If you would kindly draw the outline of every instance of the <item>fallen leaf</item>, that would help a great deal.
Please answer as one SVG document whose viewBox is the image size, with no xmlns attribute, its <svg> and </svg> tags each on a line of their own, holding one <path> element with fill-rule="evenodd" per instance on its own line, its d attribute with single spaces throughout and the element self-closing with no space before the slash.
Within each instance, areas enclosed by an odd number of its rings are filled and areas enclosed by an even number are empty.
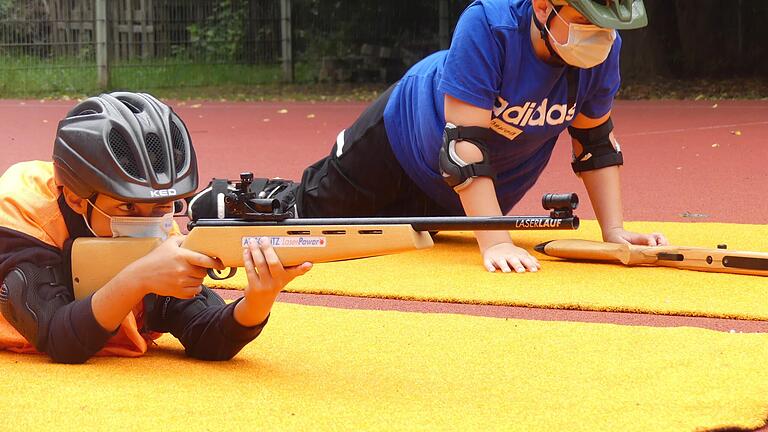
<svg viewBox="0 0 768 432">
<path fill-rule="evenodd" d="M 714 109 L 718 108 L 718 104 L 713 104 L 712 107 L 712 109 Z"/>
<path fill-rule="evenodd" d="M 700 213 L 693 213 L 686 211 L 679 215 L 684 218 L 706 218 L 710 217 L 706 214 Z"/>
<path fill-rule="evenodd" d="M 48 121 L 49 120 L 45 119 L 41 121 L 44 123 L 48 123 Z"/>
<path fill-rule="evenodd" d="M 677 168 L 676 166 L 676 170 L 682 170 L 682 167 L 678 166 Z"/>
<path fill-rule="evenodd" d="M 194 104 L 189 107 L 191 108 L 199 108 L 203 105 L 201 104 L 197 103 L 199 104 Z"/>
<path fill-rule="evenodd" d="M 286 109 L 281 109 L 276 112 L 279 114 L 284 114 L 288 113 L 288 110 Z"/>
<path fill-rule="evenodd" d="M 312 119 L 316 117 L 314 114 L 308 114 L 307 117 L 308 119 Z"/>
<path fill-rule="evenodd" d="M 713 143 L 711 147 L 716 148 L 721 146 L 717 143 Z"/>
<path fill-rule="evenodd" d="M 265 118 L 264 117 L 263 122 L 270 122 L 270 119 L 269 118 Z"/>
</svg>

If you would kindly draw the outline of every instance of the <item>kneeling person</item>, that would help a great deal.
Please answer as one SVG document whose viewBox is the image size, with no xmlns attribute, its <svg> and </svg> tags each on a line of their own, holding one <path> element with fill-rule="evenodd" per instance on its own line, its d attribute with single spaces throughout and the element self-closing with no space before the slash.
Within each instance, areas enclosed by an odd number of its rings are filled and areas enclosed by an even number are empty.
<svg viewBox="0 0 768 432">
<path fill-rule="evenodd" d="M 168 331 L 180 340 L 189 356 L 209 360 L 223 360 L 231 358 L 262 332 L 278 292 L 294 278 L 309 270 L 310 264 L 284 269 L 268 241 L 250 245 L 243 250 L 249 285 L 243 298 L 228 305 L 214 292 L 201 284 L 209 268 L 222 268 L 221 263 L 209 257 L 180 247 L 184 238 L 173 221 L 174 200 L 193 194 L 198 186 L 197 160 L 187 129 L 172 109 L 148 94 L 113 93 L 87 99 L 71 110 L 58 126 L 52 162 L 37 161 L 17 163 L 0 176 L 0 349 L 45 353 L 58 363 L 82 363 L 94 355 L 139 356 L 147 350 L 147 342 Z M 128 266 L 95 293 L 83 299 L 74 299 L 70 267 L 71 243 L 79 237 L 159 237 L 167 239 L 152 252 Z M 93 257 L 94 262 L 111 257 Z"/>
</svg>

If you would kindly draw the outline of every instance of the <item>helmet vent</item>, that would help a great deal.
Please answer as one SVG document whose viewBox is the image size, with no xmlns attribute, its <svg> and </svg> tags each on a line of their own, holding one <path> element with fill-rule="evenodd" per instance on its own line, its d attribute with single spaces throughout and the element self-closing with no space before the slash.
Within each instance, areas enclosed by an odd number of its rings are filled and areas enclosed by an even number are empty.
<svg viewBox="0 0 768 432">
<path fill-rule="evenodd" d="M 183 136 L 177 125 L 171 121 L 170 126 L 173 145 L 173 156 L 176 174 L 181 174 L 187 159 L 185 144 Z"/>
<path fill-rule="evenodd" d="M 159 136 L 153 133 L 150 133 L 145 136 L 146 147 L 150 162 L 151 162 L 153 171 L 157 174 L 163 174 L 167 172 L 167 158 L 163 148 L 163 143 Z"/>
<path fill-rule="evenodd" d="M 145 180 L 141 175 L 138 168 L 138 164 L 134 154 L 121 134 L 114 129 L 112 129 L 109 134 L 109 146 L 116 160 L 120 166 L 126 173 L 135 178 L 141 180 Z"/>
<path fill-rule="evenodd" d="M 135 114 L 141 113 L 143 111 L 137 107 L 129 102 L 128 102 L 124 100 L 120 99 L 121 102 Z"/>
</svg>

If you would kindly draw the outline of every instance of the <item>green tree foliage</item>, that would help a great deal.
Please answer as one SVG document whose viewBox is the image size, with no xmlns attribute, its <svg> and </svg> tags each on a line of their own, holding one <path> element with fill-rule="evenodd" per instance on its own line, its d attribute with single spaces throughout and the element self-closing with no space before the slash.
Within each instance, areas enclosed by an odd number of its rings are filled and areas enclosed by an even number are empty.
<svg viewBox="0 0 768 432">
<path fill-rule="evenodd" d="M 201 60 L 211 63 L 237 63 L 243 58 L 246 44 L 248 19 L 248 0 L 221 0 L 213 6 L 213 10 L 210 16 L 206 17 L 202 23 L 191 24 L 187 28 L 189 35 L 189 44 L 196 60 Z"/>
</svg>

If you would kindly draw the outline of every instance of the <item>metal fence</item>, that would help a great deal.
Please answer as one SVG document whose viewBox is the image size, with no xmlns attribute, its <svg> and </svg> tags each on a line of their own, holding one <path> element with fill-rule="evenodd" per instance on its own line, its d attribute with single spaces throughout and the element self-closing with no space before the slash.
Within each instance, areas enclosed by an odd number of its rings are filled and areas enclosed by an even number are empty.
<svg viewBox="0 0 768 432">
<path fill-rule="evenodd" d="M 419 58 L 448 44 L 451 29 L 467 0 L 393 0 L 373 3 L 342 0 L 0 0 L 0 95 L 41 93 L 88 92 L 104 88 L 150 88 L 269 83 L 283 81 L 313 82 L 364 81 L 392 81 Z"/>
</svg>

